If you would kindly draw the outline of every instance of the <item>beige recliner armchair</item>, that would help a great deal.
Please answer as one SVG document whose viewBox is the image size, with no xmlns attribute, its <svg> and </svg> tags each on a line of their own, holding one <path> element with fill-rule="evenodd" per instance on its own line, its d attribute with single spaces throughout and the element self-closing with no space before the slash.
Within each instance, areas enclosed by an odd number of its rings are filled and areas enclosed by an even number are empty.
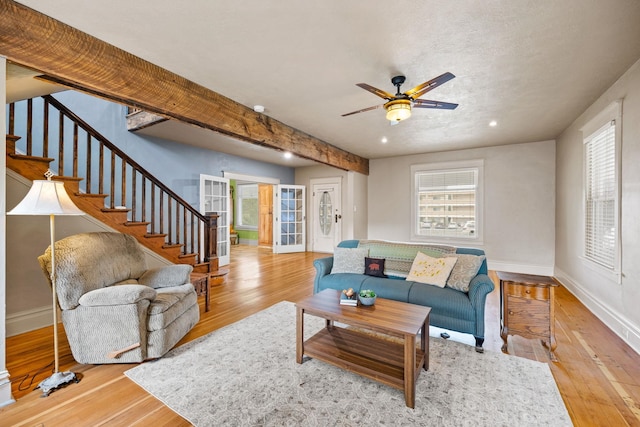
<svg viewBox="0 0 640 427">
<path fill-rule="evenodd" d="M 55 242 L 56 285 L 58 301 L 62 314 L 63 324 L 75 361 L 86 364 L 125 363 L 139 362 L 163 356 L 170 349 L 198 322 L 200 314 L 196 294 L 190 281 L 191 265 L 171 265 L 147 270 L 144 252 L 135 238 L 126 234 L 106 232 L 76 234 Z M 51 248 L 49 248 L 38 259 L 45 274 L 49 280 L 51 267 Z"/>
</svg>

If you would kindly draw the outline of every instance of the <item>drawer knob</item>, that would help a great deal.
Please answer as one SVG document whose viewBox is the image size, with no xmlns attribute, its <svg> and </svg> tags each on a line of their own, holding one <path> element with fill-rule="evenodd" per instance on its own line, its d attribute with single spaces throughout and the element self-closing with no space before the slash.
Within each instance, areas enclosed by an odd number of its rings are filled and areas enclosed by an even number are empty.
<svg viewBox="0 0 640 427">
<path fill-rule="evenodd" d="M 513 311 L 509 311 L 509 314 L 512 315 L 515 313 Z"/>
<path fill-rule="evenodd" d="M 526 290 L 525 292 L 526 294 L 530 294 L 531 292 L 531 290 Z"/>
</svg>

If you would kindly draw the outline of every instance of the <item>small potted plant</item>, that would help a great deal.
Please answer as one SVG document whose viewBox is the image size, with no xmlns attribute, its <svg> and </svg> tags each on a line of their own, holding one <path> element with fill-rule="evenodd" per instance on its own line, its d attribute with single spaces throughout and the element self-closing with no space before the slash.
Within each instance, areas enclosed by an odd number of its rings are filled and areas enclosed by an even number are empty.
<svg viewBox="0 0 640 427">
<path fill-rule="evenodd" d="M 377 296 L 375 292 L 372 290 L 367 290 L 369 289 L 365 290 L 361 290 L 359 293 L 359 299 L 362 305 L 369 306 L 374 305 Z"/>
</svg>

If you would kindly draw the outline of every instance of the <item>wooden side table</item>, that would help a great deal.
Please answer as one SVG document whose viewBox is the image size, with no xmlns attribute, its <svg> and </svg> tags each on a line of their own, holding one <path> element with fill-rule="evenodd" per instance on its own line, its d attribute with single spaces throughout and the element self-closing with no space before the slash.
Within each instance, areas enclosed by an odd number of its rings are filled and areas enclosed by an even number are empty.
<svg viewBox="0 0 640 427">
<path fill-rule="evenodd" d="M 210 277 L 210 273 L 198 273 L 192 272 L 190 278 L 195 290 L 197 295 L 199 296 L 204 294 L 205 298 L 205 312 L 208 312 L 210 308 L 210 285 L 209 281 Z"/>
<path fill-rule="evenodd" d="M 557 346 L 555 335 L 554 293 L 558 283 L 553 277 L 504 272 L 497 272 L 500 282 L 501 326 L 501 337 L 503 341 L 502 351 L 507 354 L 507 335 L 519 335 L 525 338 L 536 339 L 541 339 L 543 345 L 548 348 L 551 360 L 557 361 L 554 351 Z"/>
</svg>

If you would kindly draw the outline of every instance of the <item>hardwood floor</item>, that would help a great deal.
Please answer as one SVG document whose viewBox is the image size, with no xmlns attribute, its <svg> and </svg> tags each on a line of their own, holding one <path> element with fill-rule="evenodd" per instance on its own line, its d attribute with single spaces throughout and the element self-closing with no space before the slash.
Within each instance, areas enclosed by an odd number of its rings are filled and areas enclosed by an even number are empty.
<svg viewBox="0 0 640 427">
<path fill-rule="evenodd" d="M 40 398 L 40 391 L 32 391 L 36 384 L 50 375 L 53 357 L 52 331 L 50 327 L 9 338 L 7 342 L 7 368 L 11 375 L 13 395 L 18 399 L 16 403 L 0 409 L 0 426 L 189 426 L 187 422 L 124 376 L 123 372 L 136 365 L 127 364 L 105 365 L 79 365 L 73 360 L 61 327 L 60 366 L 62 370 L 72 370 L 82 376 L 81 382 L 56 391 L 46 398 Z M 564 288 L 560 287 L 556 295 L 556 313 L 557 363 L 550 362 L 546 349 L 539 342 L 515 337 L 509 337 L 509 354 L 549 363 L 572 420 L 576 426 L 640 426 L 640 356 L 609 330 Z M 315 272 L 312 261 L 326 254 L 313 253 L 272 255 L 271 250 L 240 245 L 232 247 L 232 262 L 226 283 L 211 288 L 211 311 L 204 313 L 204 301 L 201 297 L 201 321 L 179 344 L 189 341 L 284 300 L 296 301 L 311 294 Z M 487 303 L 485 348 L 489 351 L 500 351 L 502 341 L 499 335 L 499 297 L 496 286 Z M 493 282 L 498 283 L 497 278 L 492 274 Z"/>
</svg>

